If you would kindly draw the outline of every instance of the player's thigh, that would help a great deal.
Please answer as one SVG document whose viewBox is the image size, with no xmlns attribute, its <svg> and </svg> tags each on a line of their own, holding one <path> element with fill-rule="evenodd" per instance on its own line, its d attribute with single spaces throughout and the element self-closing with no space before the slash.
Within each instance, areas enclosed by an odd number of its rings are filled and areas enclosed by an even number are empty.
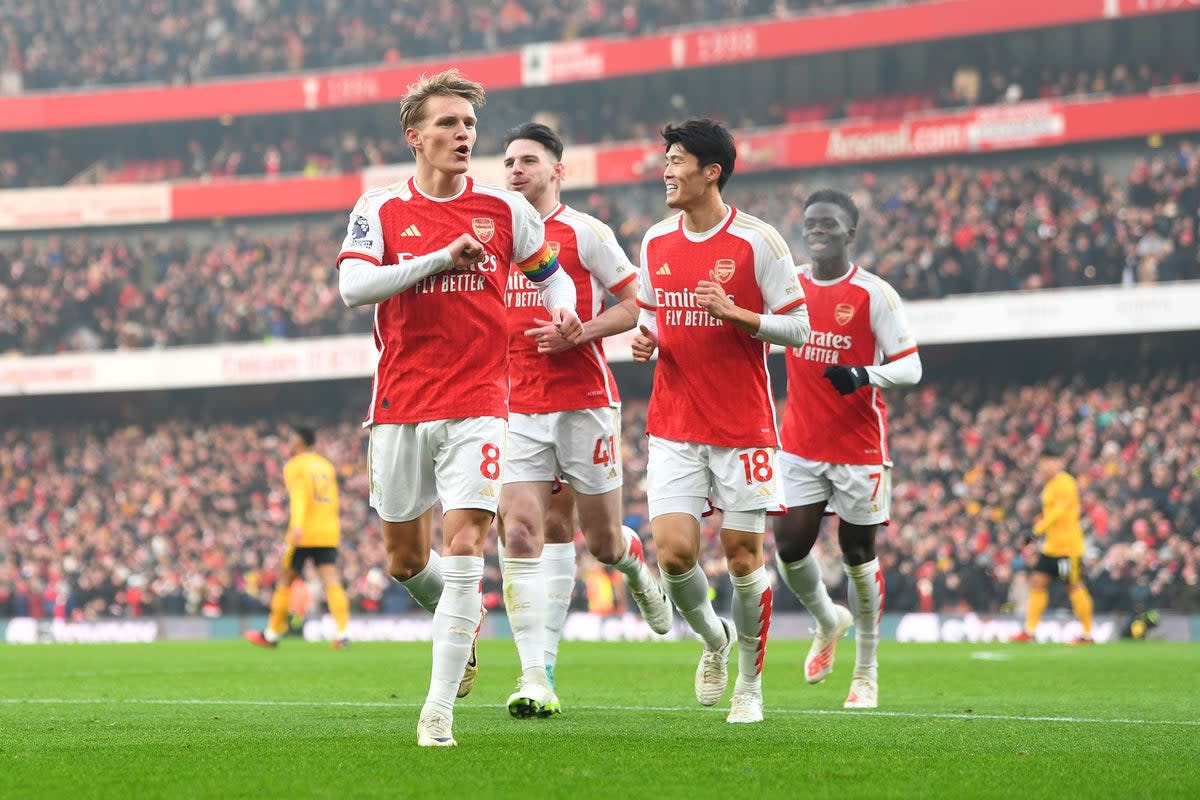
<svg viewBox="0 0 1200 800">
<path fill-rule="evenodd" d="M 581 494 L 600 495 L 621 487 L 623 480 L 620 407 L 602 407 L 559 412 L 555 417 L 555 439 L 561 472 L 571 487 Z"/>
<path fill-rule="evenodd" d="M 546 481 L 553 482 L 558 472 L 553 425 L 553 414 L 514 414 L 510 414 L 504 457 L 503 483 Z"/>
<path fill-rule="evenodd" d="M 829 466 L 827 462 L 814 461 L 792 453 L 780 451 L 778 455 L 778 461 L 780 472 L 781 487 L 787 507 L 793 508 L 827 502 L 833 494 L 833 486 L 828 474 Z"/>
<path fill-rule="evenodd" d="M 432 507 L 437 498 L 437 489 L 434 473 L 434 457 L 433 448 L 428 436 L 428 423 L 411 424 L 378 424 L 371 427 L 368 443 L 369 502 L 385 522 L 407 522 L 419 517 Z"/>
<path fill-rule="evenodd" d="M 833 487 L 833 493 L 829 503 L 831 510 L 841 519 L 854 525 L 865 526 L 884 524 L 890 517 L 891 481 L 891 468 L 884 465 L 849 465 L 830 465 L 829 474 Z"/>
<path fill-rule="evenodd" d="M 650 436 L 648 444 L 646 479 L 646 493 L 651 520 L 660 515 L 670 513 L 683 513 L 692 515 L 698 521 L 702 512 L 706 509 L 711 484 L 707 458 L 707 446 Z"/>
<path fill-rule="evenodd" d="M 781 484 L 777 450 L 773 447 L 732 448 L 707 445 L 711 479 L 710 495 L 714 506 L 727 512 L 767 512 L 778 514 L 787 511 Z"/>
<path fill-rule="evenodd" d="M 437 497 L 441 500 L 444 515 L 459 509 L 475 509 L 495 514 L 498 506 L 503 474 L 506 433 L 506 420 L 495 417 L 471 418 L 440 421 L 437 429 L 434 465 Z"/>
</svg>

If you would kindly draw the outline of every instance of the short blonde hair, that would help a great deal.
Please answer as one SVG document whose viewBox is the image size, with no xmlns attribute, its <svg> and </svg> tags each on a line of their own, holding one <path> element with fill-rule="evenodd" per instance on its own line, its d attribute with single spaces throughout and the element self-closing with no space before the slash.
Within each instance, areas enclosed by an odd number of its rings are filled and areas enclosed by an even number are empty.
<svg viewBox="0 0 1200 800">
<path fill-rule="evenodd" d="M 463 98 L 476 108 L 484 105 L 486 101 L 486 92 L 483 86 L 462 76 L 455 67 L 431 76 L 422 74 L 418 80 L 406 88 L 406 93 L 400 103 L 400 118 L 402 130 L 406 131 L 410 128 L 419 126 L 424 120 L 426 100 L 434 96 L 455 96 Z"/>
</svg>

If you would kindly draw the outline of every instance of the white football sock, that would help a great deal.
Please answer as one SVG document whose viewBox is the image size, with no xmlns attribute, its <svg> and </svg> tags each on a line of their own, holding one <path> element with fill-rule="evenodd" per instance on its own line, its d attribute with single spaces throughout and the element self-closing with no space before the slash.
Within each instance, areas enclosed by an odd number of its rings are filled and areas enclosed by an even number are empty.
<svg viewBox="0 0 1200 800">
<path fill-rule="evenodd" d="M 855 618 L 856 640 L 856 672 L 865 674 L 873 679 L 877 679 L 877 663 L 876 654 L 879 637 L 879 620 L 884 606 L 885 594 L 883 575 L 876 558 L 864 564 L 854 566 L 846 565 L 844 569 L 850 583 L 848 594 L 851 610 Z"/>
<path fill-rule="evenodd" d="M 473 556 L 449 556 L 442 559 L 441 570 L 444 581 L 444 589 L 433 618 L 432 669 L 430 687 L 425 706 L 434 708 L 447 716 L 452 716 L 456 696 L 482 616 L 481 584 L 483 573 L 483 558 Z"/>
<path fill-rule="evenodd" d="M 724 647 L 727 642 L 725 628 L 721 623 L 711 603 L 709 581 L 698 563 L 690 571 L 681 575 L 672 575 L 663 571 L 667 591 L 673 602 L 695 633 L 703 639 L 707 647 L 714 650 Z"/>
<path fill-rule="evenodd" d="M 542 558 L 543 576 L 546 588 L 547 600 L 545 619 L 544 656 L 544 663 L 551 666 L 556 664 L 558 647 L 570 606 L 576 578 L 576 548 L 574 543 L 548 543 L 544 545 Z"/>
<path fill-rule="evenodd" d="M 834 605 L 822 580 L 820 565 L 810 552 L 804 559 L 790 563 L 784 563 L 776 551 L 776 564 L 780 576 L 814 618 L 820 628 L 824 631 L 832 631 L 837 623 Z"/>
<path fill-rule="evenodd" d="M 629 587 L 631 591 L 640 591 L 647 587 L 653 578 L 645 564 L 643 544 L 637 533 L 627 526 L 622 526 L 621 531 L 625 545 L 623 554 L 613 566 L 625 576 Z"/>
<path fill-rule="evenodd" d="M 504 559 L 503 576 L 503 595 L 511 629 L 523 672 L 536 669 L 544 674 L 544 649 L 546 610 L 546 588 L 543 576 L 543 566 L 540 558 L 509 558 Z"/>
<path fill-rule="evenodd" d="M 425 609 L 432 613 L 436 612 L 440 597 L 442 596 L 444 583 L 443 575 L 442 558 L 436 551 L 431 550 L 428 562 L 424 569 L 406 580 L 400 582 L 409 592 L 415 601 Z"/>
<path fill-rule="evenodd" d="M 738 659 L 739 671 L 735 686 L 735 693 L 744 692 L 761 693 L 761 673 L 764 662 L 772 609 L 772 593 L 764 565 L 745 576 L 730 576 L 735 591 L 732 604 L 733 621 L 738 635 Z"/>
</svg>

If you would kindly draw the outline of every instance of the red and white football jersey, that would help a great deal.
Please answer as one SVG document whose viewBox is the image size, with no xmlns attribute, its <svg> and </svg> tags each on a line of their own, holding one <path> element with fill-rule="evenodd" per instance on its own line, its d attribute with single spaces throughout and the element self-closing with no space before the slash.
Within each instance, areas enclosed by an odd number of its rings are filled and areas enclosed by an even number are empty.
<svg viewBox="0 0 1200 800">
<path fill-rule="evenodd" d="M 547 314 L 534 284 L 517 269 L 510 273 L 506 298 L 509 312 L 510 372 L 510 410 L 519 413 L 545 413 L 616 405 L 620 402 L 617 386 L 607 362 L 602 341 L 596 341 L 549 356 L 538 354 L 536 340 L 523 334 L 535 326 L 534 318 L 547 319 Z M 608 226 L 593 217 L 560 204 L 545 220 L 546 241 L 557 254 L 559 264 L 575 282 L 577 296 L 577 316 L 585 323 L 603 311 L 605 291 L 615 292 L 633 281 L 637 274 Z"/>
<path fill-rule="evenodd" d="M 374 337 L 378 353 L 371 403 L 364 425 L 383 423 L 396 424 L 484 416 L 507 417 L 508 375 L 508 329 L 504 294 L 512 264 L 532 261 L 544 248 L 544 225 L 539 215 L 520 194 L 467 179 L 462 192 L 451 198 L 432 198 L 420 192 L 413 179 L 363 194 L 351 214 L 349 229 L 338 259 L 357 258 L 378 264 L 393 264 L 437 251 L 468 232 L 486 248 L 486 262 L 474 270 L 449 269 L 436 274 L 375 306 Z"/>
<path fill-rule="evenodd" d="M 898 293 L 885 281 L 853 264 L 847 274 L 831 282 L 813 279 L 809 267 L 802 268 L 800 278 L 808 302 L 811 336 L 803 348 L 789 348 L 787 355 L 788 395 L 783 418 L 782 450 L 814 461 L 856 465 L 891 464 L 887 444 L 887 412 L 880 388 L 867 386 L 847 396 L 839 394 L 823 373 L 831 365 L 858 366 L 879 365 L 917 352 L 917 345 L 911 333 Z"/>
<path fill-rule="evenodd" d="M 733 207 L 716 228 L 700 234 L 685 230 L 682 213 L 650 227 L 642 243 L 638 302 L 641 307 L 656 312 L 659 350 L 646 427 L 648 434 L 668 439 L 727 447 L 779 446 L 766 363 L 769 345 L 736 326 L 714 318 L 697 305 L 695 288 L 714 271 L 723 288 L 738 306 L 760 313 L 784 313 L 806 302 L 789 248 L 775 228 Z"/>
</svg>

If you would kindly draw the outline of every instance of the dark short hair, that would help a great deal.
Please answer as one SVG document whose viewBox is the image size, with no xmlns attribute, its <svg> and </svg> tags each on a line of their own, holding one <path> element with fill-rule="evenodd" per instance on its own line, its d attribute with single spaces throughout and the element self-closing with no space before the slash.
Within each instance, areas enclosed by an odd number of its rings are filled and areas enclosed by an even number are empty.
<svg viewBox="0 0 1200 800">
<path fill-rule="evenodd" d="M 848 193 L 832 188 L 822 188 L 810 194 L 805 203 L 804 210 L 817 203 L 829 203 L 840 207 L 849 216 L 852 228 L 857 228 L 859 220 L 859 211 L 855 203 Z"/>
<path fill-rule="evenodd" d="M 534 141 L 544 146 L 548 151 L 554 155 L 556 160 L 561 161 L 564 148 L 563 141 L 555 131 L 542 123 L 532 122 L 526 122 L 510 130 L 505 137 L 503 144 L 505 150 L 513 141 L 524 139 Z"/>
<path fill-rule="evenodd" d="M 293 428 L 294 433 L 303 441 L 306 446 L 310 447 L 314 445 L 315 441 L 315 430 L 307 426 L 295 425 Z"/>
<path fill-rule="evenodd" d="M 1064 458 L 1067 453 L 1067 444 L 1060 442 L 1051 440 L 1044 443 L 1040 455 L 1041 457 L 1050 458 Z"/>
<path fill-rule="evenodd" d="M 701 168 L 715 163 L 722 168 L 717 181 L 718 190 L 722 190 L 733 173 L 736 156 L 736 149 L 732 135 L 726 128 L 710 119 L 690 119 L 677 125 L 669 124 L 660 132 L 665 144 L 664 149 L 669 149 L 673 144 L 678 144 L 689 153 L 695 156 Z"/>
</svg>

